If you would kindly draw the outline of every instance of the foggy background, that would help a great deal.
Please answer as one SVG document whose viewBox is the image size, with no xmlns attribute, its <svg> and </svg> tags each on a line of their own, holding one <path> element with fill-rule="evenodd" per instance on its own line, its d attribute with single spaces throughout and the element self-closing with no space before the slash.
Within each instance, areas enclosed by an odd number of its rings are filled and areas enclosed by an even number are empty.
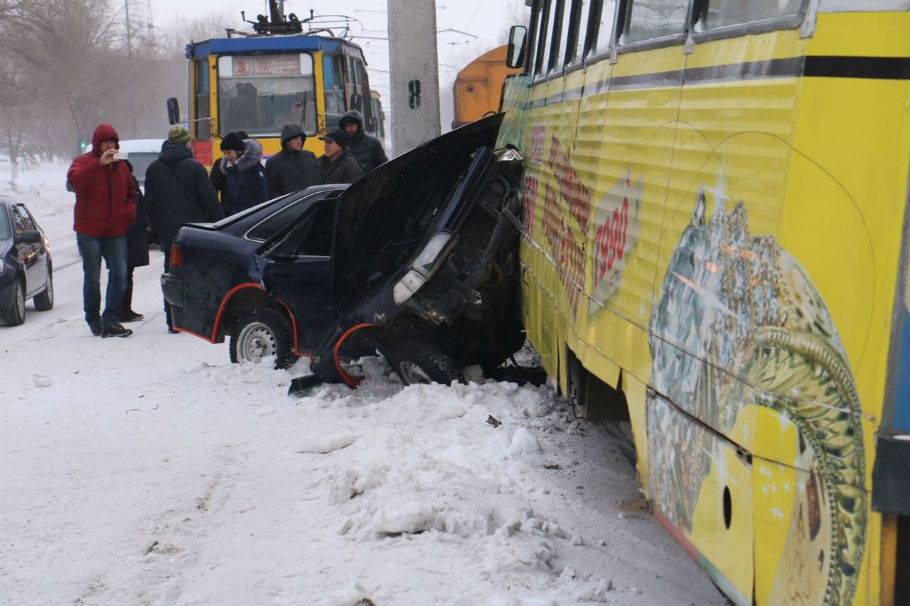
<svg viewBox="0 0 910 606">
<path fill-rule="evenodd" d="M 177 96 L 185 114 L 188 90 L 185 45 L 190 42 L 225 36 L 225 28 L 252 31 L 241 19 L 242 10 L 251 21 L 258 14 L 268 14 L 268 2 L 236 0 L 70 0 L 61 3 L 50 0 L 0 0 L 0 154 L 33 162 L 54 157 L 69 158 L 79 153 L 79 142 L 89 142 L 96 124 L 107 121 L 117 128 L 122 139 L 166 137 L 167 125 L 165 98 Z M 452 89 L 456 73 L 473 59 L 507 40 L 509 26 L 526 18 L 523 0 L 437 0 L 437 19 L 442 131 L 448 130 L 453 117 Z M 371 87 L 381 93 L 388 118 L 390 102 L 386 0 L 336 0 L 330 1 L 286 0 L 285 11 L 305 19 L 313 8 L 317 15 L 342 15 L 350 17 L 348 36 L 364 49 Z"/>
</svg>

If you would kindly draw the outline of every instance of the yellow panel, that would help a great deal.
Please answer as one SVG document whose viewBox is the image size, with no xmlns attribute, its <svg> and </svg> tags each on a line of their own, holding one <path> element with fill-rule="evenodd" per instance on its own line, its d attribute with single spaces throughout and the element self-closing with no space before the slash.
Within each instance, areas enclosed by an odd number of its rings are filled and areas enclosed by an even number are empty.
<svg viewBox="0 0 910 606">
<path fill-rule="evenodd" d="M 753 584 L 753 512 L 751 466 L 745 458 L 738 455 L 737 448 L 690 417 L 680 412 L 663 398 L 655 394 L 648 395 L 649 476 L 651 498 L 655 507 L 671 526 L 681 532 L 698 553 L 699 561 L 725 593 L 738 605 L 750 606 Z"/>
</svg>

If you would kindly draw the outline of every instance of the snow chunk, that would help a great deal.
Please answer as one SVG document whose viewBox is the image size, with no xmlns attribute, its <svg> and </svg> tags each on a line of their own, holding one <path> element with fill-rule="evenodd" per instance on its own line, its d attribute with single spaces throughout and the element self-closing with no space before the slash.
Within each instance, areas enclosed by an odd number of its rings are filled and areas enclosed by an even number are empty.
<svg viewBox="0 0 910 606">
<path fill-rule="evenodd" d="M 333 436 L 329 436 L 320 438 L 316 437 L 311 438 L 300 447 L 297 452 L 303 453 L 326 454 L 334 451 L 343 449 L 353 444 L 359 437 L 353 434 L 340 434 Z"/>
<path fill-rule="evenodd" d="M 513 433 L 508 449 L 508 454 L 512 456 L 523 454 L 536 454 L 542 451 L 540 444 L 535 436 L 524 427 L 520 427 Z"/>
<path fill-rule="evenodd" d="M 398 511 L 383 513 L 378 529 L 380 533 L 388 535 L 395 535 L 407 533 L 414 534 L 440 528 L 437 513 L 434 508 L 414 502 L 404 504 Z"/>
<path fill-rule="evenodd" d="M 34 385 L 38 388 L 47 388 L 52 386 L 52 381 L 47 377 L 36 373 L 33 377 L 33 381 Z"/>
</svg>

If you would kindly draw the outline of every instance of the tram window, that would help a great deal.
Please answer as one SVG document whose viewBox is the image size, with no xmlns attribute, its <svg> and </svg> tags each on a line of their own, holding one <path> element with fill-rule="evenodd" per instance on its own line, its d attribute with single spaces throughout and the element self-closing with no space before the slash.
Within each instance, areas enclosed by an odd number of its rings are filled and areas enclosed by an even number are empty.
<svg viewBox="0 0 910 606">
<path fill-rule="evenodd" d="M 703 25 L 708 29 L 718 28 L 777 18 L 792 16 L 798 14 L 803 4 L 803 0 L 709 0 Z"/>
<path fill-rule="evenodd" d="M 211 136 L 209 72 L 208 59 L 198 59 L 193 62 L 194 76 L 194 111 L 192 127 L 195 140 L 209 140 Z"/>
<path fill-rule="evenodd" d="M 328 130 L 338 129 L 338 122 L 345 110 L 345 99 L 342 64 L 342 56 L 335 54 L 326 54 L 323 58 L 323 73 L 325 93 L 325 110 L 326 126 Z"/>
<path fill-rule="evenodd" d="M 591 53 L 601 52 L 607 49 L 610 45 L 613 37 L 616 0 L 603 0 L 598 14 L 596 23 L 592 25 L 598 29 L 592 30 L 592 34 L 596 34 L 596 36 L 590 44 Z"/>
<path fill-rule="evenodd" d="M 556 0 L 549 1 L 543 0 L 545 4 L 542 14 L 541 21 L 541 27 L 539 35 L 538 48 L 535 64 L 535 73 L 540 74 L 545 72 L 548 61 L 550 46 L 549 42 L 553 28 L 553 23 L 555 19 Z"/>
<path fill-rule="evenodd" d="M 573 7 L 574 19 L 573 18 L 569 42 L 570 54 L 567 58 L 567 63 L 573 62 L 582 58 L 585 51 L 585 45 L 587 33 L 589 29 L 588 24 L 591 6 L 593 0 L 576 0 Z"/>
<path fill-rule="evenodd" d="M 559 20 L 557 29 L 553 31 L 552 52 L 552 56 L 550 69 L 562 69 L 566 59 L 566 51 L 568 47 L 567 40 L 570 27 L 572 13 L 571 6 L 571 0 L 557 0 L 559 9 L 556 16 Z"/>
<path fill-rule="evenodd" d="M 683 33 L 685 29 L 689 0 L 631 0 L 631 9 L 625 41 L 630 43 L 647 40 L 656 39 Z"/>
<path fill-rule="evenodd" d="M 277 136 L 284 124 L 299 123 L 307 134 L 316 134 L 316 118 L 315 89 L 312 57 L 308 54 L 285 54 L 281 55 L 219 56 L 219 81 L 218 94 L 219 100 L 220 132 L 222 136 L 231 131 L 243 130 L 252 135 Z"/>
<path fill-rule="evenodd" d="M 542 0 L 535 0 L 532 9 L 530 20 L 525 53 L 526 69 L 527 73 L 532 73 L 538 63 L 535 59 L 537 55 L 539 47 L 539 41 L 536 39 L 539 37 L 541 25 L 541 16 L 543 13 L 543 4 Z"/>
<path fill-rule="evenodd" d="M 550 36 L 550 60 L 547 66 L 547 72 L 551 71 L 556 67 L 561 66 L 560 62 L 563 58 L 565 45 L 563 43 L 564 39 L 562 33 L 564 30 L 565 15 L 569 12 L 569 8 L 567 0 L 554 0 L 552 9 L 553 13 L 550 21 L 552 32 Z"/>
</svg>

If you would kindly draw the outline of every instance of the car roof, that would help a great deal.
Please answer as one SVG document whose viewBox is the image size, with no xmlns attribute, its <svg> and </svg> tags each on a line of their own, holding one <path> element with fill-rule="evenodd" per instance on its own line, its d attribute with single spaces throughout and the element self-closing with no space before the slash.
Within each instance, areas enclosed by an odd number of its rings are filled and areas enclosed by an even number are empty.
<svg viewBox="0 0 910 606">
<path fill-rule="evenodd" d="M 119 150 L 129 153 L 138 153 L 147 152 L 157 154 L 161 152 L 162 145 L 164 141 L 163 139 L 135 139 L 131 140 L 119 140 Z"/>
</svg>

